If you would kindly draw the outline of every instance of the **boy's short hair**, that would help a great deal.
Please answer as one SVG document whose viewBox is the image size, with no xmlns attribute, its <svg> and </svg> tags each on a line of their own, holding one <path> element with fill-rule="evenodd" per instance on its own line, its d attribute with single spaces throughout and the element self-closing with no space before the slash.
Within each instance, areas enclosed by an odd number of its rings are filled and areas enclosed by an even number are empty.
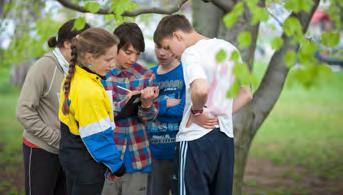
<svg viewBox="0 0 343 195">
<path fill-rule="evenodd" d="M 118 53 L 120 49 L 122 49 L 127 50 L 130 45 L 130 43 L 133 47 L 135 49 L 140 52 L 144 52 L 145 48 L 145 46 L 143 34 L 141 30 L 137 24 L 135 23 L 124 23 L 120 25 L 114 30 L 114 34 L 120 39 L 120 43 L 118 45 Z"/>
<path fill-rule="evenodd" d="M 162 18 L 157 27 L 154 33 L 154 42 L 158 45 L 160 45 L 160 43 L 164 38 L 171 37 L 173 32 L 180 30 L 186 32 L 191 32 L 193 31 L 193 27 L 192 26 L 188 20 L 184 15 L 174 14 L 176 15 L 172 15 L 166 16 L 163 18 Z"/>
</svg>

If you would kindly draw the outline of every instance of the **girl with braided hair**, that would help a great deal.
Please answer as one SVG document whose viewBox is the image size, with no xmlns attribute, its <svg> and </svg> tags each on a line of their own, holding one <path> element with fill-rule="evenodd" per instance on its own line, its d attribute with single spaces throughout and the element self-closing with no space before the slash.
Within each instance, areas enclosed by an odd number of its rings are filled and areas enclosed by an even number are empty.
<svg viewBox="0 0 343 195">
<path fill-rule="evenodd" d="M 72 40 L 71 51 L 72 60 L 69 66 L 69 71 L 61 88 L 59 116 L 61 123 L 61 131 L 60 160 L 67 177 L 67 192 L 71 195 L 94 195 L 101 194 L 104 183 L 106 168 L 110 174 L 119 177 L 125 173 L 125 167 L 121 159 L 113 139 L 113 131 L 115 127 L 113 120 L 113 112 L 110 99 L 112 96 L 106 92 L 102 85 L 101 80 L 112 67 L 116 64 L 117 50 L 119 39 L 114 35 L 105 30 L 98 28 L 90 28 Z"/>
<path fill-rule="evenodd" d="M 48 41 L 49 47 L 53 49 L 51 52 L 47 53 L 32 65 L 25 79 L 17 105 L 17 117 L 24 128 L 23 139 L 24 171 L 25 169 L 25 190 L 27 195 L 66 195 L 66 183 L 65 176 L 59 161 L 60 124 L 58 117 L 59 93 L 61 84 L 65 74 L 67 74 L 71 57 L 71 39 L 89 27 L 87 23 L 82 30 L 73 30 L 75 19 L 66 22 L 59 28 L 57 36 L 51 37 Z"/>
</svg>

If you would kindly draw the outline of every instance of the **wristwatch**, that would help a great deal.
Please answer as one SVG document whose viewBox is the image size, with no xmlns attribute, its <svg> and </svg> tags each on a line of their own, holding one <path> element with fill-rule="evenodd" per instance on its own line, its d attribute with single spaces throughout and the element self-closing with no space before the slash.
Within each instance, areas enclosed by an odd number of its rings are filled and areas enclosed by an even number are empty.
<svg viewBox="0 0 343 195">
<path fill-rule="evenodd" d="M 196 116 L 201 115 L 203 113 L 203 109 L 197 110 L 195 110 L 191 108 L 191 110 L 190 110 L 193 115 Z"/>
</svg>

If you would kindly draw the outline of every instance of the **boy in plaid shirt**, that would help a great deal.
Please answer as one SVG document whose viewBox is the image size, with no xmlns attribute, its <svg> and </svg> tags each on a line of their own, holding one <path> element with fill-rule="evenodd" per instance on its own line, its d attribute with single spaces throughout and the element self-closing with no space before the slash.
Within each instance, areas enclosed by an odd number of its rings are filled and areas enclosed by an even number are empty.
<svg viewBox="0 0 343 195">
<path fill-rule="evenodd" d="M 145 48 L 143 35 L 137 24 L 133 23 L 124 23 L 116 28 L 114 32 L 120 39 L 120 43 L 118 46 L 117 67 L 113 69 L 107 74 L 103 84 L 106 90 L 112 94 L 113 102 L 113 108 L 116 127 L 115 131 L 114 140 L 119 151 L 121 151 L 126 169 L 126 174 L 120 178 L 112 178 L 108 177 L 105 182 L 103 191 L 103 195 L 111 194 L 134 195 L 146 194 L 148 172 L 149 174 L 152 170 L 152 162 L 145 122 L 154 120 L 158 113 L 157 105 L 154 102 L 158 95 L 158 87 L 154 87 L 154 77 L 153 73 L 136 62 L 140 54 Z M 131 96 L 139 92 L 141 93 L 140 99 L 141 103 L 136 114 L 126 117 L 117 117 L 117 116 Z"/>
</svg>

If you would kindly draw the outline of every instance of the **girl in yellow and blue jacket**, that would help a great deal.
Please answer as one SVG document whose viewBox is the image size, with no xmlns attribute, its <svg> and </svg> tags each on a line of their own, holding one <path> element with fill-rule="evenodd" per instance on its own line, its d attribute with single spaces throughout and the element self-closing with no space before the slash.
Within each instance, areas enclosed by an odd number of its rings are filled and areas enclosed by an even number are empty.
<svg viewBox="0 0 343 195">
<path fill-rule="evenodd" d="M 116 64 L 117 44 L 120 42 L 116 36 L 100 28 L 90 28 L 72 40 L 72 60 L 67 77 L 66 77 L 61 89 L 60 98 L 59 118 L 61 122 L 60 160 L 67 177 L 67 188 L 68 194 L 75 195 L 94 195 L 101 194 L 105 177 L 105 173 L 106 169 L 115 176 L 122 176 L 125 172 L 125 167 L 121 159 L 113 139 L 113 131 L 115 127 L 113 120 L 113 113 L 110 99 L 111 95 L 107 94 L 101 83 L 101 78 Z"/>
</svg>

